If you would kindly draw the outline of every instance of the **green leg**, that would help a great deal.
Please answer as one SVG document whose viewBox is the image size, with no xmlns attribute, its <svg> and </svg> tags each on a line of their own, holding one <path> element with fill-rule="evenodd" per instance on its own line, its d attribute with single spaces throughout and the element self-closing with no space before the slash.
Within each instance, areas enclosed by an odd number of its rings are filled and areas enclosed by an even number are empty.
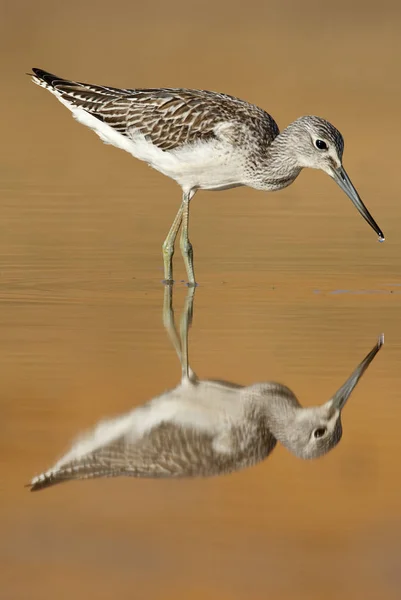
<svg viewBox="0 0 401 600">
<path fill-rule="evenodd" d="M 179 337 L 175 323 L 173 305 L 173 287 L 169 285 L 165 287 L 164 293 L 163 314 L 163 323 L 169 338 L 179 358 L 182 370 L 182 379 L 189 380 L 193 382 L 197 380 L 196 374 L 192 370 L 189 365 L 188 350 L 188 333 L 192 322 L 195 287 L 189 288 L 187 294 L 181 319 L 180 328 L 180 335 Z"/>
<path fill-rule="evenodd" d="M 182 379 L 188 379 L 192 381 L 196 380 L 196 375 L 189 366 L 188 349 L 188 339 L 189 329 L 192 323 L 193 315 L 193 310 L 195 290 L 195 286 L 189 287 L 181 319 L 180 329 L 181 345 L 181 355 Z"/>
<path fill-rule="evenodd" d="M 181 342 L 176 329 L 174 315 L 172 296 L 173 296 L 173 286 L 169 285 L 166 285 L 164 291 L 163 316 L 163 324 L 167 332 L 169 338 L 174 348 L 181 363 L 182 362 L 181 347 Z"/>
<path fill-rule="evenodd" d="M 184 201 L 183 201 L 177 213 L 173 223 L 165 240 L 162 247 L 163 251 L 164 269 L 164 283 L 170 285 L 174 283 L 173 278 L 173 273 L 172 258 L 173 260 L 175 242 L 178 232 L 182 222 L 184 205 Z"/>
<path fill-rule="evenodd" d="M 196 286 L 193 263 L 193 249 L 188 237 L 189 217 L 189 203 L 195 192 L 191 192 L 188 194 L 184 194 L 182 205 L 182 229 L 180 242 L 181 250 L 187 273 L 189 286 Z"/>
</svg>

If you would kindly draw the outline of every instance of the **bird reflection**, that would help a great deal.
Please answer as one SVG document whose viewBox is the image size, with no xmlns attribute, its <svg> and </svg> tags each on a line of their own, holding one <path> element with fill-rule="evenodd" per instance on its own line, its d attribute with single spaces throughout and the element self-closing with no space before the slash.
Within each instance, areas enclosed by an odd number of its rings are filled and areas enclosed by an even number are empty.
<svg viewBox="0 0 401 600">
<path fill-rule="evenodd" d="M 214 476 L 229 473 L 258 463 L 269 455 L 278 441 L 294 454 L 302 459 L 311 459 L 324 455 L 338 444 L 342 436 L 341 413 L 353 389 L 383 344 L 384 339 L 382 334 L 373 348 L 329 401 L 320 406 L 303 408 L 291 390 L 284 385 L 272 381 L 243 386 L 228 382 L 199 379 L 188 363 L 188 331 L 192 321 L 195 288 L 189 288 L 181 318 L 179 332 L 175 322 L 172 299 L 173 286 L 167 286 L 164 293 L 163 322 L 181 363 L 182 377 L 177 387 L 162 394 L 143 405 L 119 417 L 103 421 L 73 444 L 70 450 L 48 471 L 33 478 L 29 486 L 33 492 L 68 480 L 100 477 L 127 476 L 155 478 L 174 477 Z"/>
</svg>

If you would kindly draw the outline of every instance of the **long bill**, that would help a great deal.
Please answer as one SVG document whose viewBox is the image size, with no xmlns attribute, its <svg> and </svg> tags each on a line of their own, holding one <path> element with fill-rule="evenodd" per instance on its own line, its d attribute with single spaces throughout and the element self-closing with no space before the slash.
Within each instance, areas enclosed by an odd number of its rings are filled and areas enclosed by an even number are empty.
<svg viewBox="0 0 401 600">
<path fill-rule="evenodd" d="M 384 242 L 385 238 L 383 233 L 364 204 L 343 167 L 341 167 L 332 171 L 332 177 L 339 186 L 347 195 L 350 198 L 354 205 L 362 216 L 379 236 L 379 242 Z"/>
<path fill-rule="evenodd" d="M 376 344 L 346 381 L 335 394 L 332 399 L 332 406 L 341 411 L 349 397 L 363 374 L 370 364 L 384 343 L 384 334 L 381 334 Z"/>
</svg>

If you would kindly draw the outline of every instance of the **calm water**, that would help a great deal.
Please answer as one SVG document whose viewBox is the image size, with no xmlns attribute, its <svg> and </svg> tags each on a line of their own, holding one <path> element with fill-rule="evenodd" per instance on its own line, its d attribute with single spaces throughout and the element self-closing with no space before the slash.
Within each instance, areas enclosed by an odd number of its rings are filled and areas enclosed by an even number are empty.
<svg viewBox="0 0 401 600">
<path fill-rule="evenodd" d="M 71 3 L 55 14 L 46 1 L 37 9 L 7 9 L 2 43 L 15 52 L 5 71 L 11 86 L 4 91 L 11 106 L 2 126 L 4 142 L 0 150 L 0 331 L 0 430 L 0 559 L 3 566 L 0 596 L 6 600 L 71 598 L 221 599 L 298 598 L 398 598 L 401 587 L 400 378 L 401 345 L 400 205 L 397 180 L 398 138 L 390 134 L 399 115 L 399 84 L 391 79 L 401 47 L 395 36 L 399 8 L 384 5 L 382 14 L 353 12 L 342 1 L 335 13 L 347 14 L 348 26 L 340 19 L 329 27 L 316 2 L 306 2 L 301 15 L 294 12 L 292 30 L 285 10 L 277 3 L 267 39 L 261 21 L 230 2 L 231 27 L 218 12 L 205 48 L 199 41 L 208 23 L 206 2 L 202 15 L 189 15 L 178 1 L 172 15 L 144 8 L 139 21 L 132 4 L 118 0 L 110 32 L 108 8 L 96 12 L 96 27 L 86 30 L 92 3 Z M 316 113 L 331 119 L 346 135 L 345 168 L 388 239 L 383 245 L 328 176 L 315 172 L 304 173 L 290 189 L 269 195 L 245 189 L 196 195 L 191 210 L 191 233 L 198 282 L 190 347 L 192 366 L 200 377 L 220 378 L 245 384 L 272 379 L 289 385 L 305 405 L 327 401 L 384 331 L 386 344 L 360 382 L 344 412 L 342 444 L 322 460 L 303 463 L 280 446 L 262 465 L 221 479 L 181 481 L 102 480 L 67 484 L 33 495 L 22 486 L 57 460 L 77 434 L 103 417 L 121 413 L 177 384 L 181 369 L 161 323 L 163 299 L 161 245 L 181 200 L 179 187 L 122 152 L 102 145 L 95 135 L 75 123 L 61 104 L 21 76 L 33 63 L 62 75 L 123 86 L 181 85 L 218 89 L 244 97 L 269 109 L 282 126 L 302 113 Z M 281 39 L 274 27 L 288 29 L 289 40 L 268 82 L 263 63 Z M 178 315 L 187 288 L 179 282 L 174 293 Z M 294 51 L 302 54 L 303 71 L 293 72 L 291 58 Z M 185 277 L 179 250 L 175 255 L 176 279 Z M 253 3 L 260 17 L 268 18 L 264 4 Z M 372 114 L 383 111 L 372 133 Z M 141 44 L 153 50 L 144 57 L 139 52 Z M 76 46 L 70 54 L 72 27 Z M 234 59 L 237 73 L 227 69 Z"/>
</svg>

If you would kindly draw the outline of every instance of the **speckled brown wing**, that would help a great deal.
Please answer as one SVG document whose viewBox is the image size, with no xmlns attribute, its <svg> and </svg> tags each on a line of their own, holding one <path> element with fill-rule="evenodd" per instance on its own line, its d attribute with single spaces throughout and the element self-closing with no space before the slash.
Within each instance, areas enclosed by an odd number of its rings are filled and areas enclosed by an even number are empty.
<svg viewBox="0 0 401 600">
<path fill-rule="evenodd" d="M 83 109 L 112 127 L 120 133 L 132 139 L 139 132 L 161 150 L 172 150 L 201 139 L 206 141 L 215 138 L 223 138 L 233 143 L 242 143 L 243 137 L 257 131 L 260 143 L 267 147 L 279 132 L 277 125 L 270 115 L 258 107 L 231 96 L 210 91 L 165 88 L 155 89 L 122 89 L 75 82 L 59 78 L 40 69 L 33 69 L 35 76 L 59 93 L 65 101 Z"/>
<path fill-rule="evenodd" d="M 97 112 L 105 122 L 126 136 L 133 137 L 138 131 L 159 148 L 163 150 L 173 150 L 187 144 L 215 139 L 223 139 L 233 144 L 242 142 L 244 137 L 254 128 L 260 128 L 265 134 L 265 142 L 267 146 L 278 133 L 278 127 L 268 114 L 258 108 L 226 95 L 202 91 L 177 89 L 132 90 L 130 95 L 101 106 Z"/>
<path fill-rule="evenodd" d="M 216 449 L 214 435 L 193 428 L 180 426 L 169 422 L 163 422 L 135 443 L 131 443 L 125 438 L 121 438 L 90 453 L 77 460 L 66 463 L 57 470 L 49 472 L 33 484 L 31 490 L 36 491 L 64 481 L 104 477 L 129 476 L 151 478 L 168 478 L 213 476 L 238 470 L 256 463 L 266 457 L 275 446 L 276 441 L 262 422 L 256 420 L 253 424 L 249 423 L 246 428 L 231 429 L 223 443 L 228 442 L 227 452 L 222 452 Z"/>
</svg>

